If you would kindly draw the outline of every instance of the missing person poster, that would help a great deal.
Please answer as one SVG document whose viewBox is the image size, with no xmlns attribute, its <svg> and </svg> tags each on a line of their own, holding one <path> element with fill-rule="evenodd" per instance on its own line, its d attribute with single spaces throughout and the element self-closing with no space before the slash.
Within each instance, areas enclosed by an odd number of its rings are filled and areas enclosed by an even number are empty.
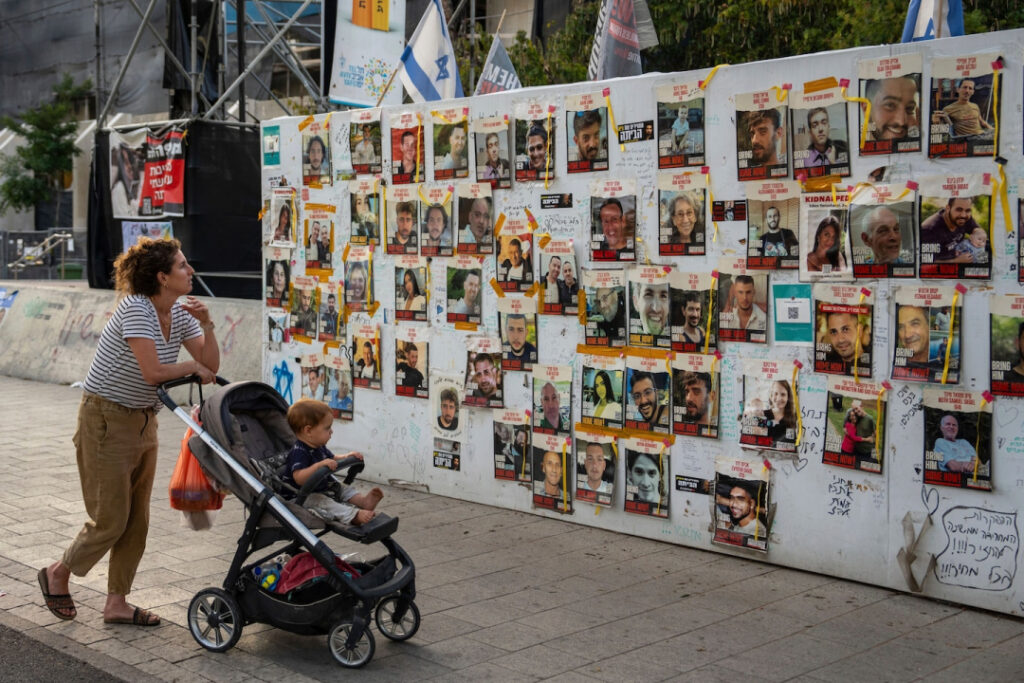
<svg viewBox="0 0 1024 683">
<path fill-rule="evenodd" d="M 481 321 L 482 297 L 482 261 L 475 256 L 460 255 L 448 261 L 446 273 L 447 322 L 452 323 L 466 323 L 478 325 Z"/>
<path fill-rule="evenodd" d="M 548 509 L 563 513 L 572 513 L 572 490 L 571 475 L 574 459 L 570 437 L 566 435 L 553 435 L 534 432 L 533 436 L 532 451 L 532 470 L 535 474 L 532 484 L 532 501 L 535 508 Z"/>
<path fill-rule="evenodd" d="M 464 409 L 460 405 L 460 398 L 463 394 L 462 376 L 437 372 L 430 374 L 430 397 L 433 445 L 433 466 L 437 468 L 457 471 L 461 469 L 461 457 L 466 434 L 466 418 Z"/>
<path fill-rule="evenodd" d="M 581 388 L 583 395 L 581 410 L 581 424 L 615 429 L 622 428 L 625 399 L 625 360 L 619 351 L 610 351 L 606 353 L 586 353 L 578 357 L 582 360 L 582 373 Z"/>
<path fill-rule="evenodd" d="M 901 154 L 921 151 L 922 109 L 922 96 L 921 91 L 923 60 L 921 53 L 909 53 L 901 55 L 891 55 L 879 59 L 858 61 L 860 96 L 870 101 L 870 114 L 868 122 L 868 134 L 863 147 L 858 152 L 863 155 Z M 859 108 L 862 123 L 866 107 L 862 104 Z"/>
<path fill-rule="evenodd" d="M 815 351 L 813 368 L 815 372 L 870 378 L 872 374 L 873 350 L 873 324 L 874 294 L 872 290 L 852 285 L 832 285 L 820 283 L 814 286 L 815 308 Z"/>
<path fill-rule="evenodd" d="M 497 283 L 502 290 L 508 292 L 525 292 L 531 289 L 534 283 L 533 258 L 533 232 L 525 214 L 512 217 L 506 216 L 497 234 L 497 251 L 495 258 Z"/>
<path fill-rule="evenodd" d="M 847 104 L 839 87 L 793 92 L 789 97 L 793 142 L 793 178 L 803 175 L 810 179 L 832 175 L 846 177 L 850 176 L 851 151 L 847 112 Z"/>
<path fill-rule="evenodd" d="M 334 417 L 341 420 L 352 421 L 354 417 L 353 382 L 353 374 L 349 359 L 343 354 L 326 356 L 326 363 L 329 379 L 328 406 L 331 410 Z"/>
<path fill-rule="evenodd" d="M 351 355 L 354 360 L 353 375 L 354 386 L 369 389 L 381 390 L 380 341 L 380 333 L 379 326 L 375 324 L 364 323 L 350 327 Z"/>
<path fill-rule="evenodd" d="M 515 120 L 515 182 L 543 181 L 548 182 L 555 178 L 555 129 L 557 121 L 556 106 L 553 102 L 532 102 L 519 102 L 514 105 Z"/>
<path fill-rule="evenodd" d="M 718 319 L 714 288 L 717 284 L 714 273 L 700 272 L 685 272 L 675 267 L 669 275 L 671 309 L 670 313 L 672 350 L 680 352 L 689 353 L 713 353 L 717 349 Z"/>
<path fill-rule="evenodd" d="M 629 430 L 645 431 L 669 434 L 671 430 L 671 384 L 670 365 L 667 352 L 650 351 L 641 355 L 642 349 L 627 349 L 626 362 L 626 403 L 625 426 Z"/>
<path fill-rule="evenodd" d="M 636 260 L 635 238 L 636 234 L 636 180 L 595 180 L 591 184 L 591 233 L 590 256 L 592 261 L 599 262 L 620 261 L 631 262 Z"/>
<path fill-rule="evenodd" d="M 185 128 L 171 125 L 160 132 L 145 129 L 122 133 L 112 130 L 109 140 L 110 160 L 110 198 L 113 217 L 130 219 L 138 217 L 154 218 L 184 215 L 184 190 L 185 164 L 183 143 Z"/>
<path fill-rule="evenodd" d="M 527 482 L 531 481 L 531 465 L 528 451 L 531 443 L 530 426 L 530 410 L 505 409 L 492 411 L 493 419 L 495 478 L 501 480 Z"/>
<path fill-rule="evenodd" d="M 629 284 L 630 303 L 629 322 L 629 345 L 671 349 L 671 310 L 669 284 L 671 267 L 659 265 L 634 266 L 627 273 Z"/>
<path fill-rule="evenodd" d="M 424 166 L 425 152 L 424 129 L 420 112 L 409 110 L 392 112 L 389 117 L 389 127 L 391 158 L 391 176 L 393 185 L 398 185 L 419 183 L 425 181 Z"/>
<path fill-rule="evenodd" d="M 610 507 L 613 502 L 617 457 L 616 436 L 605 433 L 588 431 L 578 427 L 575 432 L 576 458 L 576 501 L 586 502 L 603 507 Z"/>
<path fill-rule="evenodd" d="M 386 207 L 387 228 L 386 233 L 387 254 L 400 255 L 415 255 L 419 253 L 418 247 L 419 203 L 415 186 L 400 186 L 385 188 L 387 200 Z"/>
<path fill-rule="evenodd" d="M 881 384 L 844 377 L 829 377 L 824 447 L 822 463 L 830 465 L 881 474 L 886 443 L 885 438 L 887 395 L 886 388 Z"/>
<path fill-rule="evenodd" d="M 772 450 L 795 454 L 798 429 L 798 417 L 796 403 L 796 387 L 792 382 L 792 370 L 783 361 L 752 359 L 745 359 L 743 363 L 743 411 L 741 419 L 740 440 L 741 445 L 754 448 Z"/>
<path fill-rule="evenodd" d="M 329 275 L 333 274 L 332 258 L 335 244 L 334 225 L 335 207 L 331 205 L 307 203 L 304 207 L 305 216 L 304 221 L 305 267 L 307 275 Z"/>
<path fill-rule="evenodd" d="M 995 109 L 999 101 L 999 93 L 995 92 L 993 63 L 1002 58 L 996 53 L 932 58 L 931 63 L 931 107 L 928 154 L 932 158 L 957 158 L 993 155 L 997 145 L 995 123 L 1000 115 Z"/>
<path fill-rule="evenodd" d="M 944 384 L 958 384 L 960 380 L 961 348 L 961 323 L 963 308 L 962 293 L 958 299 L 955 311 L 953 305 L 955 289 L 951 287 L 897 287 L 893 296 L 895 303 L 896 337 L 891 378 L 895 380 Z"/>
<path fill-rule="evenodd" d="M 993 394 L 1003 396 L 1024 396 L 1024 295 L 995 295 L 990 298 L 990 348 L 991 390 Z"/>
<path fill-rule="evenodd" d="M 344 304 L 342 283 L 338 280 L 329 280 L 318 284 L 319 292 L 319 322 L 317 340 L 322 341 L 335 341 L 343 339 L 345 335 L 345 323 L 342 309 Z"/>
<path fill-rule="evenodd" d="M 310 116 L 298 124 L 301 135 L 303 152 L 302 161 L 302 180 L 303 186 L 314 189 L 332 185 L 333 176 L 329 142 L 330 138 L 330 114 L 320 117 Z"/>
<path fill-rule="evenodd" d="M 531 371 L 538 359 L 538 346 L 536 300 L 531 297 L 511 297 L 506 296 L 497 299 L 498 318 L 502 347 L 502 371 Z"/>
<path fill-rule="evenodd" d="M 430 328 L 422 326 L 398 325 L 395 332 L 395 357 L 396 361 L 395 384 L 395 394 L 399 396 L 428 399 L 429 348 Z"/>
<path fill-rule="evenodd" d="M 767 344 L 767 323 L 769 276 L 767 272 L 747 272 L 744 258 L 722 258 L 720 262 L 718 273 L 719 331 L 719 339 L 725 341 L 736 341 Z"/>
<path fill-rule="evenodd" d="M 502 350 L 500 338 L 487 336 L 475 336 L 467 338 L 467 364 L 464 383 L 465 389 L 464 405 L 473 407 L 504 408 L 504 392 L 502 366 Z"/>
<path fill-rule="evenodd" d="M 716 369 L 716 356 L 701 354 L 676 354 L 672 359 L 672 430 L 675 435 L 693 436 L 712 439 L 717 439 L 719 435 L 719 384 L 720 372 Z"/>
<path fill-rule="evenodd" d="M 329 392 L 327 371 L 323 355 L 319 353 L 304 354 L 300 359 L 301 377 L 301 397 L 326 402 Z"/>
<path fill-rule="evenodd" d="M 509 119 L 507 114 L 500 117 L 481 118 L 473 120 L 472 127 L 476 148 L 476 178 L 478 182 L 489 184 L 492 189 L 507 189 L 511 187 L 511 171 L 509 143 Z"/>
<path fill-rule="evenodd" d="M 319 319 L 319 296 L 318 279 L 313 276 L 296 276 L 293 280 L 293 289 L 290 297 L 292 304 L 290 320 L 291 324 L 291 334 L 302 337 L 304 341 L 310 342 L 317 337 L 317 326 Z"/>
<path fill-rule="evenodd" d="M 533 434 L 555 434 L 569 437 L 571 430 L 572 396 L 572 366 L 548 365 L 535 364 L 532 371 L 533 421 Z"/>
<path fill-rule="evenodd" d="M 291 281 L 291 249 L 279 247 L 268 246 L 263 249 L 265 269 L 265 305 L 270 307 L 289 308 L 289 292 Z"/>
<path fill-rule="evenodd" d="M 381 239 L 380 232 L 381 186 L 378 180 L 364 178 L 350 181 L 348 185 L 350 201 L 350 243 L 356 245 L 379 244 Z"/>
<path fill-rule="evenodd" d="M 789 174 L 788 166 L 787 105 L 780 103 L 772 90 L 735 95 L 738 181 L 763 180 L 773 178 L 786 178 Z"/>
<path fill-rule="evenodd" d="M 453 187 L 444 185 L 421 185 L 418 191 L 420 202 L 420 214 L 422 222 L 420 229 L 420 255 L 430 257 L 454 255 L 455 231 L 452 210 Z"/>
<path fill-rule="evenodd" d="M 760 463 L 724 457 L 715 457 L 715 498 L 713 506 L 714 543 L 741 547 L 764 552 L 768 550 L 770 495 L 770 471 Z"/>
<path fill-rule="evenodd" d="M 266 315 L 267 327 L 267 334 L 266 338 L 267 350 L 274 353 L 280 352 L 283 342 L 291 340 L 288 334 L 287 311 L 280 309 L 267 309 Z"/>
<path fill-rule="evenodd" d="M 626 344 L 626 278 L 624 270 L 601 270 L 583 269 L 582 276 L 586 308 L 585 319 L 585 337 L 587 346 L 620 347 Z"/>
<path fill-rule="evenodd" d="M 578 302 L 580 286 L 577 276 L 577 260 L 572 240 L 557 240 L 547 239 L 546 244 L 542 237 L 540 252 L 541 263 L 540 298 L 542 305 L 541 314 L 578 315 Z"/>
<path fill-rule="evenodd" d="M 962 390 L 949 390 L 927 387 L 922 400 L 924 414 L 923 449 L 924 483 L 961 488 L 992 490 L 992 395 L 987 392 L 979 393 Z"/>
<path fill-rule="evenodd" d="M 669 514 L 670 494 L 669 482 L 671 439 L 658 440 L 646 438 L 631 437 L 623 440 L 626 463 L 626 484 L 624 506 L 625 512 L 668 519 Z"/>
<path fill-rule="evenodd" d="M 801 223 L 803 230 L 801 241 L 804 255 L 799 261 L 800 281 L 838 280 L 850 282 L 853 278 L 852 261 L 849 236 L 847 230 L 848 196 L 847 192 L 837 192 L 835 196 L 828 192 L 811 192 L 801 196 Z"/>
<path fill-rule="evenodd" d="M 428 272 L 427 259 L 414 255 L 396 256 L 394 269 L 395 279 L 395 318 L 399 321 L 427 321 L 427 300 L 429 296 L 429 290 L 427 286 Z"/>
<path fill-rule="evenodd" d="M 491 186 L 486 183 L 465 183 L 456 184 L 457 219 L 458 235 L 457 252 L 465 254 L 494 254 L 493 205 Z"/>
<path fill-rule="evenodd" d="M 753 270 L 798 270 L 800 263 L 800 209 L 801 187 L 799 182 L 782 180 L 747 184 L 748 209 L 747 268 Z"/>
<path fill-rule="evenodd" d="M 439 110 L 433 110 L 431 114 L 433 126 L 434 181 L 440 181 L 467 178 L 469 174 L 468 146 L 468 121 L 469 107 L 458 107 Z"/>
<path fill-rule="evenodd" d="M 705 141 L 704 130 L 705 108 L 704 91 L 697 82 L 686 82 L 656 86 L 657 109 L 658 169 L 701 166 L 705 163 Z"/>
<path fill-rule="evenodd" d="M 706 199 L 707 177 L 704 173 L 659 173 L 657 182 L 659 193 L 659 255 L 697 255 L 704 254 L 706 250 Z"/>
<path fill-rule="evenodd" d="M 352 109 L 350 115 L 349 142 L 353 171 L 358 175 L 375 175 L 382 172 L 382 139 L 379 108 L 373 109 Z"/>
<path fill-rule="evenodd" d="M 990 279 L 992 270 L 991 225 L 991 176 L 987 173 L 924 177 L 920 182 L 920 279 Z"/>
<path fill-rule="evenodd" d="M 608 139 L 608 110 L 601 91 L 565 96 L 566 135 L 567 143 L 567 170 L 569 174 L 596 171 L 607 171 L 609 166 Z"/>
<path fill-rule="evenodd" d="M 273 188 L 271 194 L 269 208 L 263 215 L 263 228 L 264 242 L 272 246 L 283 247 L 294 247 L 297 243 L 296 235 L 298 222 L 295 203 L 295 191 L 291 188 Z"/>
<path fill-rule="evenodd" d="M 853 267 L 854 276 L 858 278 L 914 278 L 917 249 L 915 240 L 917 216 L 915 192 L 908 187 L 888 184 L 862 185 L 851 196 L 848 218 L 850 239 L 852 243 Z"/>
<path fill-rule="evenodd" d="M 350 246 L 347 250 L 347 257 L 345 263 L 345 305 L 350 312 L 365 311 L 369 309 L 374 302 L 373 283 L 373 266 L 372 259 L 373 253 L 372 246 Z"/>
</svg>

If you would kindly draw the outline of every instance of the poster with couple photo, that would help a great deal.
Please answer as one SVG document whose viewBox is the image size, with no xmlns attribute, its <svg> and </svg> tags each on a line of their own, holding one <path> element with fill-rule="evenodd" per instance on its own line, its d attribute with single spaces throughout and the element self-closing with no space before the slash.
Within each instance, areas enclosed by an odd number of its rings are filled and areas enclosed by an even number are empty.
<svg viewBox="0 0 1024 683">
<path fill-rule="evenodd" d="M 607 171 L 609 166 L 608 139 L 608 110 L 601 92 L 597 91 L 578 95 L 566 96 L 565 103 L 567 150 L 567 171 L 569 174 L 596 171 Z"/>
<path fill-rule="evenodd" d="M 401 185 L 419 183 L 425 181 L 424 166 L 425 152 L 424 133 L 421 114 L 414 111 L 397 111 L 389 116 L 389 129 L 391 156 L 391 176 L 393 185 Z"/>
<path fill-rule="evenodd" d="M 669 515 L 670 493 L 669 486 L 671 439 L 657 440 L 647 438 L 632 437 L 623 439 L 622 444 L 625 451 L 626 470 L 626 481 L 624 505 L 625 512 L 667 519 Z"/>
<path fill-rule="evenodd" d="M 779 180 L 749 183 L 747 187 L 748 207 L 747 268 L 753 270 L 794 270 L 800 267 L 800 209 L 801 187 L 798 181 Z"/>
<path fill-rule="evenodd" d="M 613 504 L 614 494 L 617 456 L 616 437 L 611 434 L 589 431 L 578 428 L 575 433 L 576 459 L 576 500 L 604 507 L 609 507 Z"/>
<path fill-rule="evenodd" d="M 572 421 L 572 366 L 534 364 L 532 371 L 533 422 L 532 426 L 534 434 L 553 434 L 563 436 L 570 436 Z"/>
<path fill-rule="evenodd" d="M 420 255 L 431 257 L 445 257 L 454 255 L 455 237 L 455 226 L 453 225 L 452 206 L 453 187 L 444 185 L 420 185 L 419 190 L 421 224 L 420 229 Z"/>
<path fill-rule="evenodd" d="M 582 375 L 581 388 L 583 395 L 581 410 L 581 424 L 617 429 L 622 427 L 625 401 L 625 360 L 617 350 L 606 353 L 590 353 L 579 356 L 582 361 Z"/>
<path fill-rule="evenodd" d="M 987 279 L 991 278 L 993 255 L 991 244 L 991 175 L 987 173 L 924 177 L 920 182 L 920 255 L 919 278 L 924 279 Z"/>
<path fill-rule="evenodd" d="M 870 102 L 870 115 L 863 104 L 859 107 L 861 123 L 868 114 L 868 129 L 867 138 L 859 152 L 861 156 L 911 153 L 921 151 L 922 111 L 922 95 L 921 91 L 923 64 L 922 53 L 910 53 L 899 55 L 892 55 L 873 60 L 862 60 L 858 62 L 858 72 L 861 96 Z"/>
<path fill-rule="evenodd" d="M 427 287 L 428 267 L 427 259 L 414 255 L 401 255 L 395 257 L 394 273 L 395 277 L 395 319 L 401 321 L 427 321 L 427 302 L 429 298 L 429 288 Z"/>
<path fill-rule="evenodd" d="M 715 356 L 702 354 L 676 354 L 672 359 L 672 432 L 677 435 L 692 436 L 713 439 L 717 439 L 719 435 L 719 376 Z"/>
<path fill-rule="evenodd" d="M 1003 396 L 1024 396 L 1024 295 L 997 295 L 990 298 L 990 348 L 991 390 L 993 394 Z"/>
<path fill-rule="evenodd" d="M 461 374 L 452 374 L 435 372 L 430 375 L 430 397 L 433 444 L 432 454 L 433 464 L 435 468 L 459 471 L 461 467 L 461 461 L 466 433 L 466 418 L 465 411 L 461 404 L 461 397 L 464 391 Z"/>
<path fill-rule="evenodd" d="M 380 215 L 381 197 L 379 181 L 368 179 L 357 179 L 349 182 L 350 210 L 350 243 L 356 245 L 379 244 L 381 239 L 380 232 Z"/>
<path fill-rule="evenodd" d="M 872 290 L 852 285 L 815 284 L 814 288 L 815 308 L 815 330 L 814 335 L 815 351 L 813 368 L 815 372 L 870 378 L 872 374 L 873 350 L 873 326 L 874 294 Z"/>
<path fill-rule="evenodd" d="M 671 267 L 659 265 L 646 265 L 632 267 L 628 272 L 630 303 L 628 326 L 628 334 L 629 346 L 637 346 L 667 349 L 672 347 L 671 299 L 669 286 Z"/>
<path fill-rule="evenodd" d="M 546 244 L 542 238 L 540 247 L 541 269 L 541 290 L 542 314 L 577 315 L 580 284 L 577 277 L 577 265 L 576 256 L 572 240 L 547 240 Z"/>
<path fill-rule="evenodd" d="M 742 182 L 789 177 L 788 158 L 789 141 L 786 134 L 788 106 L 780 103 L 772 90 L 735 94 L 738 180 Z"/>
<path fill-rule="evenodd" d="M 530 482 L 532 472 L 529 454 L 531 440 L 530 429 L 530 410 L 505 409 L 492 411 L 493 419 L 495 479 L 509 481 Z"/>
<path fill-rule="evenodd" d="M 963 311 L 963 294 L 959 296 L 954 310 L 953 299 L 957 290 L 952 287 L 897 287 L 893 296 L 895 303 L 896 339 L 891 375 L 893 380 L 942 384 L 958 384 L 960 380 L 961 354 L 961 323 Z"/>
<path fill-rule="evenodd" d="M 399 396 L 428 399 L 429 351 L 430 328 L 421 326 L 399 325 L 395 333 L 395 357 L 396 361 L 395 382 L 395 394 Z"/>
<path fill-rule="evenodd" d="M 370 175 L 379 174 L 382 169 L 382 137 L 380 119 L 380 108 L 373 109 L 355 109 L 351 111 L 349 129 L 349 141 L 352 165 L 354 172 L 358 175 Z"/>
<path fill-rule="evenodd" d="M 514 108 L 515 116 L 515 182 L 542 181 L 546 183 L 555 178 L 555 130 L 558 116 L 555 103 L 533 101 L 516 103 Z"/>
<path fill-rule="evenodd" d="M 494 254 L 493 204 L 491 186 L 486 183 L 459 183 L 456 187 L 456 198 L 458 210 L 456 227 L 458 228 L 458 252 L 464 254 Z"/>
<path fill-rule="evenodd" d="M 380 330 L 377 324 L 361 323 L 350 328 L 350 351 L 353 362 L 353 383 L 355 387 L 381 390 L 380 339 Z"/>
<path fill-rule="evenodd" d="M 590 212 L 591 226 L 590 259 L 595 262 L 632 262 L 636 260 L 636 232 L 637 218 L 636 181 L 632 179 L 592 181 L 590 187 Z"/>
<path fill-rule="evenodd" d="M 627 350 L 626 361 L 626 400 L 625 427 L 630 430 L 668 434 L 671 430 L 671 379 L 667 352 L 651 351 L 640 355 L 641 350 Z"/>
<path fill-rule="evenodd" d="M 996 53 L 932 58 L 931 63 L 931 82 L 928 157 L 933 158 L 955 158 L 992 156 L 998 142 L 996 138 L 996 122 L 1001 118 L 996 108 L 1000 101 L 993 63 L 1002 58 Z"/>
<path fill-rule="evenodd" d="M 475 119 L 472 124 L 476 149 L 476 178 L 478 182 L 489 184 L 492 189 L 507 189 L 511 187 L 511 170 L 509 144 L 509 118 L 507 114 L 500 117 L 492 117 Z"/>
<path fill-rule="evenodd" d="M 822 463 L 830 465 L 881 474 L 885 452 L 887 395 L 887 388 L 882 385 L 867 381 L 856 381 L 853 377 L 828 377 L 828 389 L 824 447 Z"/>
<path fill-rule="evenodd" d="M 671 346 L 674 351 L 686 353 L 713 353 L 717 350 L 718 327 L 717 301 L 713 289 L 717 283 L 710 272 L 686 272 L 675 267 L 669 275 L 671 309 L 670 313 L 671 329 Z"/>
<path fill-rule="evenodd" d="M 796 399 L 797 387 L 792 383 L 792 370 L 780 360 L 745 359 L 743 363 L 743 412 L 741 417 L 740 444 L 750 448 L 771 450 L 787 453 L 795 453 L 799 426 Z"/>
<path fill-rule="evenodd" d="M 712 539 L 714 543 L 745 548 L 767 553 L 771 503 L 770 488 L 770 471 L 759 462 L 723 457 L 715 457 L 713 520 L 714 534 Z"/>
<path fill-rule="evenodd" d="M 836 193 L 835 198 L 830 192 L 806 193 L 801 197 L 801 215 L 800 220 L 803 230 L 800 242 L 804 245 L 803 254 L 799 261 L 800 281 L 813 281 L 827 280 L 852 281 L 853 275 L 849 233 L 847 229 L 848 195 L 845 191 Z"/>
<path fill-rule="evenodd" d="M 319 281 L 314 276 L 296 276 L 293 280 L 293 287 L 290 298 L 292 303 L 291 314 L 290 318 L 292 335 L 302 337 L 304 341 L 311 341 L 316 338 L 319 319 L 320 292 L 318 287 Z"/>
<path fill-rule="evenodd" d="M 330 138 L 330 113 L 318 119 L 311 117 L 298 125 L 301 132 L 303 154 L 302 159 L 302 181 L 304 186 L 315 189 L 331 185 L 333 176 L 329 142 Z"/>
<path fill-rule="evenodd" d="M 467 363 L 464 384 L 465 388 L 464 405 L 472 407 L 504 408 L 504 389 L 502 367 L 502 354 L 501 341 L 496 337 L 480 336 L 467 338 Z"/>
<path fill-rule="evenodd" d="M 911 278 L 915 277 L 917 224 L 916 193 L 903 185 L 881 184 L 863 185 L 851 195 L 848 217 L 850 238 L 852 245 L 853 271 L 855 278 Z"/>
<path fill-rule="evenodd" d="M 791 128 L 793 137 L 793 178 L 799 178 L 802 174 L 809 179 L 832 175 L 842 177 L 849 177 L 852 156 L 847 114 L 847 105 L 840 87 L 823 88 L 790 93 Z M 858 147 L 859 141 L 853 143 L 853 148 Z"/>
<path fill-rule="evenodd" d="M 976 392 L 925 387 L 922 404 L 924 413 L 923 450 L 924 484 L 983 490 L 992 490 L 992 395 L 987 392 Z"/>
<path fill-rule="evenodd" d="M 333 217 L 335 213 L 335 207 L 330 205 L 306 203 L 304 207 L 305 214 L 304 223 L 305 266 L 307 275 L 329 275 L 333 274 L 332 258 L 335 241 Z"/>
<path fill-rule="evenodd" d="M 431 111 L 433 126 L 434 180 L 439 181 L 466 178 L 469 174 L 468 139 L 468 106 Z"/>
<path fill-rule="evenodd" d="M 588 346 L 621 347 L 626 345 L 626 315 L 627 311 L 626 298 L 626 276 L 624 270 L 605 270 L 583 269 L 582 274 L 586 311 L 585 316 L 585 339 Z"/>
<path fill-rule="evenodd" d="M 659 255 L 700 255 L 706 253 L 706 199 L 707 177 L 704 173 L 659 173 L 657 179 L 659 194 Z"/>
<path fill-rule="evenodd" d="M 532 446 L 532 470 L 534 474 L 532 486 L 532 501 L 535 508 L 552 510 L 563 514 L 572 512 L 573 484 L 571 479 L 572 465 L 574 461 L 570 437 L 566 435 L 553 435 L 534 432 Z"/>
<path fill-rule="evenodd" d="M 704 133 L 705 107 L 704 91 L 698 82 L 685 82 L 656 86 L 657 114 L 658 169 L 703 166 L 705 159 L 705 137 Z"/>
<path fill-rule="evenodd" d="M 767 306 L 769 286 L 769 273 L 764 271 L 747 271 L 744 258 L 724 258 L 719 261 L 717 298 L 719 302 L 719 339 L 723 341 L 737 341 L 763 344 L 767 344 Z"/>
</svg>

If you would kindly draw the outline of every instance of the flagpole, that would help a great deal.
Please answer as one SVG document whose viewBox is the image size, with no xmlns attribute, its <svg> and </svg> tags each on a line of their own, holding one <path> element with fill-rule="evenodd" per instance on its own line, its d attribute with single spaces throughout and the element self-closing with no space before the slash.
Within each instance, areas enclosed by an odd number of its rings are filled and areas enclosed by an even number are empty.
<svg viewBox="0 0 1024 683">
<path fill-rule="evenodd" d="M 401 60 L 400 63 L 392 73 L 384 87 L 376 103 L 375 108 L 380 106 L 383 100 L 390 89 L 394 79 L 403 67 Z"/>
<path fill-rule="evenodd" d="M 502 10 L 503 11 L 498 24 L 496 28 L 495 35 L 495 39 L 499 39 L 500 29 L 502 25 L 507 12 L 507 8 Z"/>
<path fill-rule="evenodd" d="M 936 27 L 936 39 L 941 38 L 942 27 L 943 23 L 942 19 L 943 5 L 943 0 L 938 0 L 938 15 L 937 13 L 938 21 Z"/>
</svg>

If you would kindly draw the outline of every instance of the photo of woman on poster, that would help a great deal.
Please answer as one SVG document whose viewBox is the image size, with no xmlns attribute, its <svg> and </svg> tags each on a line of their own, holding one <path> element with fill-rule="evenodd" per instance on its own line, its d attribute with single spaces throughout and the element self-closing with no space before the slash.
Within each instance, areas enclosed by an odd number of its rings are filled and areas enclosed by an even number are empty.
<svg viewBox="0 0 1024 683">
<path fill-rule="evenodd" d="M 663 203 L 667 200 L 661 234 L 668 237 L 664 243 L 674 245 L 686 245 L 697 244 L 704 246 L 705 236 L 704 204 L 696 192 L 685 192 L 673 193 L 662 191 L 661 196 Z"/>
<path fill-rule="evenodd" d="M 290 274 L 290 266 L 287 260 L 273 260 L 267 262 L 266 275 L 266 306 L 287 308 L 289 296 Z"/>
<path fill-rule="evenodd" d="M 744 393 L 745 407 L 741 423 L 741 444 L 777 450 L 793 451 L 796 438 L 797 424 L 793 391 L 789 381 L 778 379 L 769 381 L 757 376 L 745 375 L 744 380 Z"/>
<path fill-rule="evenodd" d="M 832 215 L 826 215 L 818 224 L 814 235 L 812 247 L 806 258 L 807 270 L 811 272 L 823 272 L 828 273 L 839 272 L 848 270 L 841 243 L 843 232 L 838 218 Z"/>
<path fill-rule="evenodd" d="M 419 279 L 415 270 L 411 268 L 407 268 L 397 271 L 401 280 L 398 289 L 398 294 L 396 298 L 396 304 L 400 310 L 411 311 L 425 311 L 426 304 L 425 297 L 422 292 Z"/>
</svg>

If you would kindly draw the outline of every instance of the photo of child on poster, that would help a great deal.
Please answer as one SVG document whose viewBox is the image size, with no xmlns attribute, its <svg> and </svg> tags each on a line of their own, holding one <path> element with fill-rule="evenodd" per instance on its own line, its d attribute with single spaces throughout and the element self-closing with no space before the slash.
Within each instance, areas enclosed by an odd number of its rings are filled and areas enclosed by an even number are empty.
<svg viewBox="0 0 1024 683">
<path fill-rule="evenodd" d="M 990 350 L 991 390 L 993 394 L 1004 396 L 1024 396 L 1024 295 L 1004 295 L 990 297 Z"/>
<path fill-rule="evenodd" d="M 670 449 L 665 442 L 642 438 L 631 437 L 623 440 L 626 464 L 626 484 L 624 506 L 625 512 L 663 518 L 668 518 L 670 498 L 669 478 L 670 466 Z"/>
<path fill-rule="evenodd" d="M 873 342 L 872 338 L 873 322 L 874 294 L 870 290 L 850 285 L 831 285 L 819 284 L 814 286 L 815 304 L 815 340 L 814 371 L 823 373 L 867 377 L 872 375 Z"/>
<path fill-rule="evenodd" d="M 882 457 L 885 452 L 885 422 L 887 395 L 882 385 L 865 381 L 857 382 L 851 378 L 829 377 L 824 448 L 822 463 L 880 474 L 882 470 Z"/>
<path fill-rule="evenodd" d="M 596 171 L 608 170 L 608 111 L 606 106 L 596 106 L 605 102 L 600 92 L 594 92 L 577 95 L 567 96 L 565 100 L 567 141 L 567 170 L 569 174 Z"/>
<path fill-rule="evenodd" d="M 924 409 L 923 450 L 924 483 L 945 486 L 986 490 L 992 490 L 992 395 L 987 392 L 979 393 L 927 387 L 924 392 L 923 405 Z"/>
<path fill-rule="evenodd" d="M 532 501 L 535 508 L 547 509 L 563 513 L 572 513 L 572 501 L 571 464 L 574 462 L 570 439 L 566 436 L 533 433 L 532 469 L 536 474 L 532 483 L 533 492 Z"/>
<path fill-rule="evenodd" d="M 736 546 L 766 552 L 768 548 L 770 497 L 770 472 L 759 463 L 717 456 L 715 460 L 714 506 L 713 525 L 715 530 L 712 541 L 719 544 Z"/>
<path fill-rule="evenodd" d="M 530 460 L 528 451 L 530 447 L 530 412 L 525 410 L 502 409 L 493 411 L 495 478 L 501 480 L 527 482 L 532 481 Z"/>
<path fill-rule="evenodd" d="M 916 382 L 958 384 L 960 379 L 962 298 L 953 313 L 953 287 L 899 287 L 894 294 L 895 306 L 896 333 L 891 379 Z"/>
<path fill-rule="evenodd" d="M 283 342 L 290 341 L 287 324 L 287 312 L 277 309 L 272 309 L 267 311 L 267 342 L 268 350 L 272 352 L 279 352 Z"/>
<path fill-rule="evenodd" d="M 657 100 L 657 119 L 658 165 L 659 169 L 699 166 L 704 165 L 705 139 L 704 133 L 705 105 L 704 93 L 697 82 L 662 85 L 655 89 Z"/>
<path fill-rule="evenodd" d="M 719 381 L 720 373 L 715 370 L 714 356 L 701 354 L 677 354 L 672 360 L 672 430 L 674 434 L 715 439 L 719 437 Z"/>
<path fill-rule="evenodd" d="M 600 270 L 584 269 L 582 273 L 586 311 L 585 332 L 587 345 L 610 347 L 626 346 L 626 279 L 624 270 Z"/>
<path fill-rule="evenodd" d="M 610 507 L 613 501 L 616 467 L 615 436 L 588 432 L 576 429 L 576 500 L 604 507 Z"/>
<path fill-rule="evenodd" d="M 921 104 L 922 100 L 921 91 L 923 59 L 919 52 L 900 55 L 891 55 L 875 60 L 863 60 L 858 62 L 860 96 L 870 101 L 870 114 L 868 124 L 868 134 L 860 155 L 898 154 L 921 151 Z M 865 114 L 866 106 L 859 107 L 861 122 Z"/>
</svg>

